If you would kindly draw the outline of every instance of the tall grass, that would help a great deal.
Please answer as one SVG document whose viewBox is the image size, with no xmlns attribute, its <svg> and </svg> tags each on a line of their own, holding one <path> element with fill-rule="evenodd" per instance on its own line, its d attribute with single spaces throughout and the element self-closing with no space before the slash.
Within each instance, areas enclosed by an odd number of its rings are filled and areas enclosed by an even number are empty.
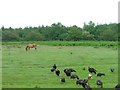
<svg viewBox="0 0 120 90">
<path fill-rule="evenodd" d="M 2 42 L 2 45 L 14 45 L 12 44 L 16 45 L 17 43 L 17 45 L 22 44 L 34 43 L 42 45 L 58 46 L 102 46 L 113 47 L 117 47 L 118 46 L 118 42 L 116 41 L 25 41 L 27 42 L 24 41 L 20 42 L 22 41 L 18 42 Z"/>
</svg>

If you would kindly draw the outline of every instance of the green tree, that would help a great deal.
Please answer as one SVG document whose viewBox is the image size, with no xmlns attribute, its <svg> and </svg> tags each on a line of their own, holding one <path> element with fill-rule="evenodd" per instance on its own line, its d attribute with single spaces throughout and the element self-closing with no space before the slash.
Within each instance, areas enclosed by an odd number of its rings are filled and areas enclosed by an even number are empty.
<svg viewBox="0 0 120 90">
<path fill-rule="evenodd" d="M 41 40 L 72 40 L 76 41 L 83 40 L 109 40 L 113 41 L 118 40 L 118 36 L 120 37 L 118 34 L 119 30 L 119 24 L 114 23 L 106 24 L 99 24 L 95 25 L 94 22 L 90 21 L 90 22 L 86 24 L 85 22 L 83 28 L 77 27 L 76 25 L 68 27 L 67 27 L 63 25 L 59 22 L 58 23 L 54 23 L 50 26 L 43 26 L 33 27 L 29 26 L 31 27 L 26 27 L 22 29 L 23 28 L 15 28 L 15 29 L 11 27 L 7 28 L 6 29 L 3 25 L 1 28 L 2 32 L 2 38 L 3 36 L 2 40 L 5 41 L 16 41 L 21 40 L 19 41 L 26 40 L 34 40 L 32 41 Z"/>
<path fill-rule="evenodd" d="M 94 29 L 95 25 L 91 20 L 88 24 L 84 23 L 83 29 L 84 31 L 88 31 L 90 34 L 94 34 Z"/>
<path fill-rule="evenodd" d="M 78 41 L 82 39 L 82 29 L 77 27 L 78 26 L 73 25 L 75 26 L 70 27 L 68 31 L 68 35 L 67 40 L 71 40 Z"/>
<path fill-rule="evenodd" d="M 26 33 L 25 40 L 30 41 L 36 41 L 43 40 L 44 37 L 43 36 L 41 33 L 34 31 L 29 32 L 27 35 Z"/>
<path fill-rule="evenodd" d="M 94 37 L 94 35 L 89 33 L 88 31 L 83 31 L 82 34 L 82 39 L 85 40 L 95 40 Z"/>
<path fill-rule="evenodd" d="M 105 40 L 112 41 L 118 40 L 118 29 L 117 25 L 113 26 L 115 25 L 111 26 L 113 25 L 109 25 L 108 24 L 107 29 L 100 33 L 100 36 L 101 40 Z"/>
<path fill-rule="evenodd" d="M 7 30 L 6 31 L 2 31 L 2 40 L 5 41 L 18 41 L 20 39 L 18 34 L 16 32 Z"/>
</svg>

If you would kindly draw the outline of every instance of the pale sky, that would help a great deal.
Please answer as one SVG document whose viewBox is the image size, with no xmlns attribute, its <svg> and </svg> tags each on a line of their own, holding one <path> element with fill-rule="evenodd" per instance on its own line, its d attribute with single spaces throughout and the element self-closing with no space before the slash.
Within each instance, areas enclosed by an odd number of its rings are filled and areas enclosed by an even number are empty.
<svg viewBox="0 0 120 90">
<path fill-rule="evenodd" d="M 49 26 L 54 23 L 61 22 L 63 25 L 68 26 L 76 25 L 82 27 L 84 22 L 88 23 L 90 21 L 101 24 L 110 23 L 118 23 L 118 1 L 120 0 L 0 0 L 0 27 L 4 26 L 5 27 L 11 27 L 16 28 L 30 26 L 36 26 L 47 25 Z"/>
</svg>

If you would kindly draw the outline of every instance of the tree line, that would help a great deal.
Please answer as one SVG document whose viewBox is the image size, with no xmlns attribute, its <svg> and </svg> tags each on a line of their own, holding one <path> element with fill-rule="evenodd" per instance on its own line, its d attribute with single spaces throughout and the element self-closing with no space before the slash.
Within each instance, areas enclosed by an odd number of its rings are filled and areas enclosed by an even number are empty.
<svg viewBox="0 0 120 90">
<path fill-rule="evenodd" d="M 118 39 L 118 25 L 117 23 L 103 24 L 99 24 L 95 25 L 95 23 L 91 21 L 87 23 L 84 23 L 83 27 L 82 28 L 75 25 L 71 26 L 66 26 L 59 22 L 58 23 L 54 23 L 50 26 L 44 26 L 44 25 L 36 27 L 30 27 L 20 28 L 16 28 L 8 27 L 10 28 L 1 27 L 2 33 L 2 41 L 46 41 L 53 40 L 68 41 L 72 41 L 89 40 L 96 40 L 113 41 L 117 41 Z"/>
</svg>

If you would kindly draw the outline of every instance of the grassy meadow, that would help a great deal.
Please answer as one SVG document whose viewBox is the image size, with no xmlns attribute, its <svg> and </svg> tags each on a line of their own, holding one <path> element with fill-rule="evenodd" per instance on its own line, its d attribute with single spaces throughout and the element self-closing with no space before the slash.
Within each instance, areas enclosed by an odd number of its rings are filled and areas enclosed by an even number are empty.
<svg viewBox="0 0 120 90">
<path fill-rule="evenodd" d="M 60 42 L 55 45 L 53 42 L 44 42 L 38 43 L 39 45 L 36 50 L 32 49 L 28 51 L 25 50 L 25 46 L 28 42 L 27 43 L 17 42 L 13 42 L 6 43 L 4 42 L 2 46 L 2 87 L 5 88 L 33 88 L 37 87 L 42 88 L 82 88 L 82 86 L 78 86 L 75 84 L 76 80 L 71 79 L 64 74 L 63 70 L 66 68 L 72 68 L 76 70 L 78 72 L 74 72 L 73 74 L 77 74 L 80 78 L 81 79 L 87 79 L 87 77 L 89 73 L 87 69 L 89 65 L 90 66 L 94 68 L 99 72 L 103 72 L 107 76 L 99 77 L 98 77 L 94 74 L 92 74 L 94 78 L 88 81 L 89 85 L 93 88 L 99 88 L 96 84 L 96 80 L 102 80 L 103 82 L 103 87 L 106 88 L 114 88 L 115 86 L 118 82 L 118 50 L 115 42 L 108 42 L 110 43 L 105 42 L 96 44 L 96 42 L 81 42 L 72 42 L 72 44 L 69 42 Z M 51 67 L 52 69 L 53 64 L 56 64 L 59 70 L 61 71 L 60 76 L 56 76 L 55 72 L 50 72 Z M 60 79 L 61 77 L 65 77 L 66 81 L 65 83 L 60 83 Z M 110 68 L 115 68 L 115 69 L 114 73 L 110 72 Z M 85 70 L 82 69 L 85 67 Z M 90 43 L 89 44 L 89 45 L 86 44 Z"/>
</svg>

